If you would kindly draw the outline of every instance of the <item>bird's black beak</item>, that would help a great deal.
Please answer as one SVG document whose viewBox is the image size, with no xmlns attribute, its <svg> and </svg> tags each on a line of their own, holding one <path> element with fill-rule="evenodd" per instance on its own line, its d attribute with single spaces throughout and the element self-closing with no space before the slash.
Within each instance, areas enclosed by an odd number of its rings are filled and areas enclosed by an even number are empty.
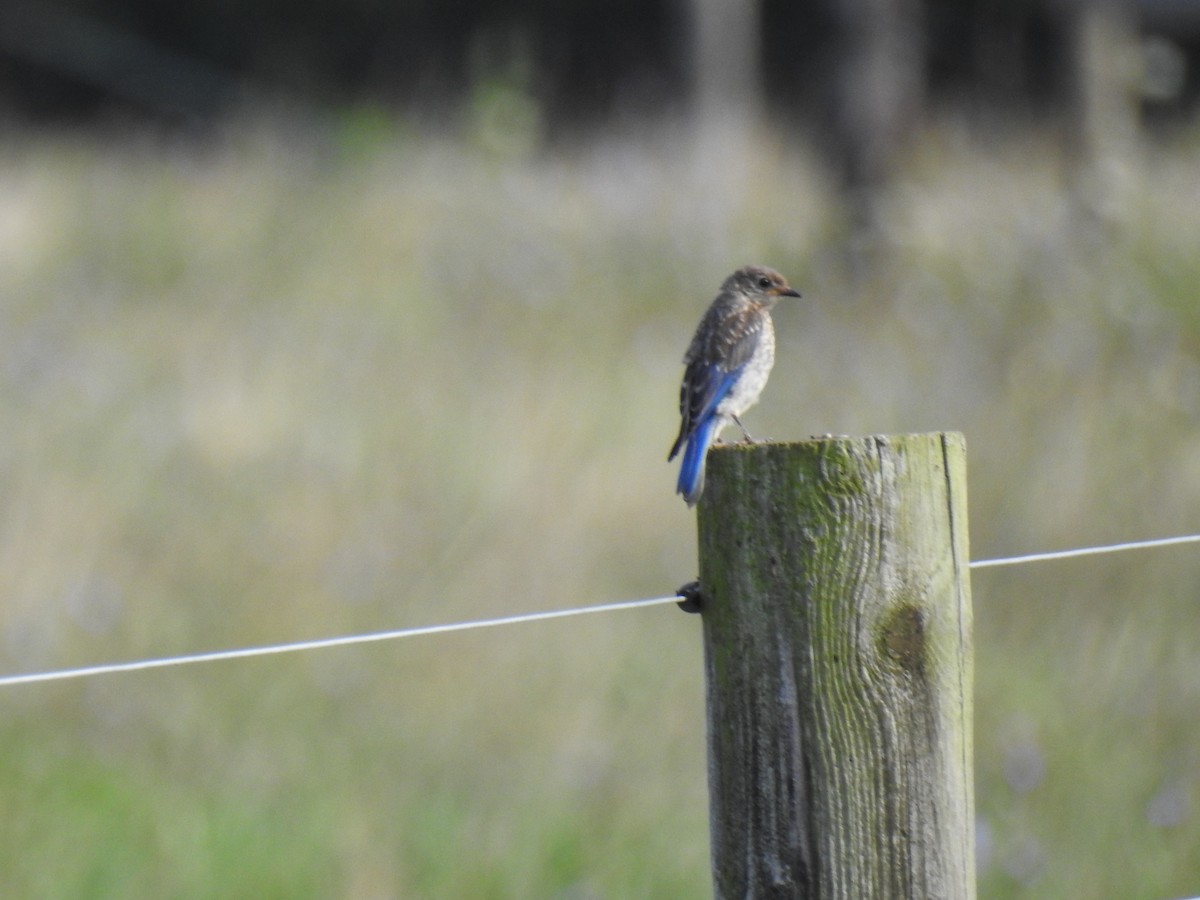
<svg viewBox="0 0 1200 900">
<path fill-rule="evenodd" d="M 799 298 L 802 296 L 800 292 L 790 287 L 789 288 L 777 291 L 779 296 L 785 296 Z"/>
</svg>

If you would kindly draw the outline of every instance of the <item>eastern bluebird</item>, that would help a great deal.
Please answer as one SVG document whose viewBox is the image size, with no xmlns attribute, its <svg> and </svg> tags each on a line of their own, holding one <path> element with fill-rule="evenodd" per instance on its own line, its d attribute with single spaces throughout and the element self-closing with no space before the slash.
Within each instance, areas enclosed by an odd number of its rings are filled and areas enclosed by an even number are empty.
<svg viewBox="0 0 1200 900">
<path fill-rule="evenodd" d="M 800 297 L 781 274 L 767 267 L 748 266 L 728 276 L 700 323 L 683 360 L 686 367 L 680 393 L 681 427 L 667 460 L 672 460 L 686 443 L 676 489 L 690 507 L 695 504 L 703 489 L 705 461 L 708 448 L 731 421 L 737 424 L 748 441 L 753 440 L 738 417 L 757 402 L 773 366 L 775 343 L 773 323 L 769 311 L 781 297 Z"/>
</svg>

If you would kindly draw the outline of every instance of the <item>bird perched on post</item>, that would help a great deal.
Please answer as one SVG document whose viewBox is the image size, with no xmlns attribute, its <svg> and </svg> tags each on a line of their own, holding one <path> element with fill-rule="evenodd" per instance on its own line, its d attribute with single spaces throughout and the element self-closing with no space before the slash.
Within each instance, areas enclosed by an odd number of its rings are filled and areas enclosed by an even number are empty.
<svg viewBox="0 0 1200 900">
<path fill-rule="evenodd" d="M 686 367 L 680 393 L 681 428 L 667 459 L 672 461 L 686 443 L 676 489 L 691 507 L 702 493 L 707 449 L 728 423 L 736 422 L 748 442 L 753 440 L 738 418 L 756 403 L 766 383 L 774 361 L 775 337 L 770 311 L 780 297 L 800 297 L 781 274 L 764 266 L 747 266 L 728 276 L 700 323 L 683 360 Z"/>
</svg>

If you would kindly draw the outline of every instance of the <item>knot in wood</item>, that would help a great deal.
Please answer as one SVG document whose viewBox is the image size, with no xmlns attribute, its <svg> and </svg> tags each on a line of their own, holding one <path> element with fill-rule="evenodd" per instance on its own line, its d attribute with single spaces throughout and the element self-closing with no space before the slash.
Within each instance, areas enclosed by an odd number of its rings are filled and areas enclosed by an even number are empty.
<svg viewBox="0 0 1200 900">
<path fill-rule="evenodd" d="M 885 655 L 902 669 L 917 677 L 924 677 L 926 654 L 926 631 L 923 611 L 918 607 L 905 602 L 892 610 L 885 623 L 882 635 L 882 649 Z"/>
</svg>

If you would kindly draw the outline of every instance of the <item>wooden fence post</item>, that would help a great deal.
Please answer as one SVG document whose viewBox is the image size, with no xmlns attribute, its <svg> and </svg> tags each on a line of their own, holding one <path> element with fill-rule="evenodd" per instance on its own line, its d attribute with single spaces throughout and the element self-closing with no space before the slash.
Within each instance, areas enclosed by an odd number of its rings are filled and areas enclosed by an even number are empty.
<svg viewBox="0 0 1200 900">
<path fill-rule="evenodd" d="M 975 898 L 972 742 L 972 652 L 968 565 L 965 442 L 959 433 L 825 439 L 795 444 L 737 444 L 714 447 L 699 508 L 700 583 L 706 664 L 711 840 L 715 897 L 874 900 L 878 898 Z"/>
</svg>

